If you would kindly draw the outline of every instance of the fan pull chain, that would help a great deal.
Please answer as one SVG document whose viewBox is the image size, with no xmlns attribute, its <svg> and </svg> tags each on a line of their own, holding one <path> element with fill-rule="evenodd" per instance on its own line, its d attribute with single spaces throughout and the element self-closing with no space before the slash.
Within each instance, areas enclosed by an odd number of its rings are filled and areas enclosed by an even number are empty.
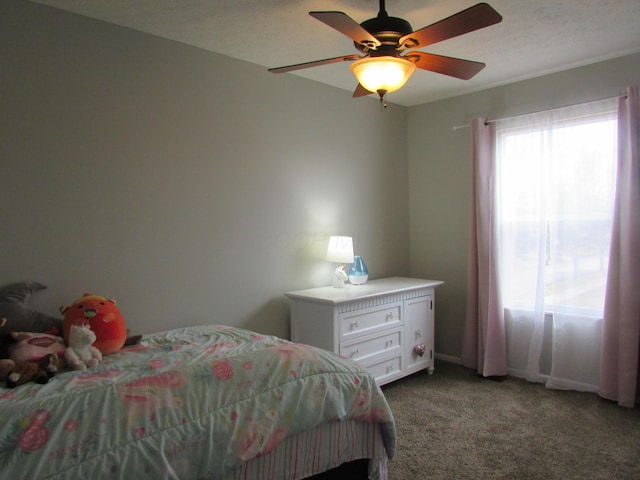
<svg viewBox="0 0 640 480">
<path fill-rule="evenodd" d="M 388 91 L 380 89 L 382 90 L 378 90 L 377 92 L 380 98 L 381 111 L 382 111 L 384 107 L 385 110 L 388 106 L 386 100 L 386 94 L 387 92 Z"/>
</svg>

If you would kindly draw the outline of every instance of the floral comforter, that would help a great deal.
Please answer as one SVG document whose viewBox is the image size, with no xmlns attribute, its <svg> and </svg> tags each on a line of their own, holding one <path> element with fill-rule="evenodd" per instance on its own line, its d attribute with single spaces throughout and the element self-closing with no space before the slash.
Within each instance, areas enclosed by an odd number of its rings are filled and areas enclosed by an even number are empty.
<svg viewBox="0 0 640 480">
<path fill-rule="evenodd" d="M 62 372 L 45 385 L 27 384 L 12 390 L 0 387 L 0 470 L 2 477 L 15 479 L 146 478 L 215 479 L 236 468 L 244 462 L 273 450 L 283 438 L 315 428 L 324 423 L 355 419 L 380 425 L 387 455 L 391 459 L 395 446 L 395 430 L 391 412 L 381 391 L 364 367 L 326 351 L 241 329 L 222 326 L 199 326 L 146 335 L 141 343 L 105 357 L 99 366 L 89 370 Z"/>
</svg>

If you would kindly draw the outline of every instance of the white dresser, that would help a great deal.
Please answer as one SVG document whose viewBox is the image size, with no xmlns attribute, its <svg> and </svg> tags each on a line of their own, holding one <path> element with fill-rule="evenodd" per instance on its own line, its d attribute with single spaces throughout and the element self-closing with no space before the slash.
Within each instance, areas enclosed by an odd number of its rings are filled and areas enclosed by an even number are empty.
<svg viewBox="0 0 640 480">
<path fill-rule="evenodd" d="M 399 277 L 371 280 L 363 285 L 348 285 L 344 288 L 325 287 L 289 292 L 285 294 L 291 301 L 291 331 L 292 341 L 312 345 L 329 350 L 362 363 L 371 371 L 380 386 L 387 383 L 423 369 L 432 374 L 434 369 L 434 310 L 435 288 L 445 282 Z M 424 353 L 420 355 L 420 345 L 424 345 Z"/>
</svg>

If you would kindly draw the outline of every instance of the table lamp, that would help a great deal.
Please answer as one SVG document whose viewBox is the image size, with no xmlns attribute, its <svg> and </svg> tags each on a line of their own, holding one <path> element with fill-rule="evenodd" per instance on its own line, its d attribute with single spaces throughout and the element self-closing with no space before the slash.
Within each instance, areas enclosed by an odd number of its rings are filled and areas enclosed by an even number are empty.
<svg viewBox="0 0 640 480">
<path fill-rule="evenodd" d="M 333 287 L 338 288 L 344 288 L 348 276 L 344 268 L 344 264 L 349 264 L 354 262 L 353 244 L 352 237 L 346 236 L 330 236 L 328 246 L 326 260 L 329 262 L 341 264 L 335 269 L 333 283 Z"/>
</svg>

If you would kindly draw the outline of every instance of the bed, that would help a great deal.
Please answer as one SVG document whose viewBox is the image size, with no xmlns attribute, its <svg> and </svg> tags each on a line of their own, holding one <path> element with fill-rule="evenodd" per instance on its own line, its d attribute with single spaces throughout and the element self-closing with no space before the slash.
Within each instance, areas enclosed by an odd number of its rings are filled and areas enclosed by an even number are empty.
<svg viewBox="0 0 640 480">
<path fill-rule="evenodd" d="M 395 428 L 392 414 L 381 390 L 364 367 L 325 350 L 229 326 L 209 325 L 177 329 L 144 336 L 141 342 L 104 357 L 102 364 L 86 371 L 62 371 L 44 385 L 29 383 L 13 389 L 0 388 L 0 470 L 4 479 L 207 479 L 234 480 L 297 479 L 310 477 L 329 471 L 324 478 L 339 478 L 337 467 L 347 469 L 346 478 L 355 478 L 353 470 L 365 468 L 362 478 L 387 479 L 387 463 L 395 450 Z"/>
</svg>

